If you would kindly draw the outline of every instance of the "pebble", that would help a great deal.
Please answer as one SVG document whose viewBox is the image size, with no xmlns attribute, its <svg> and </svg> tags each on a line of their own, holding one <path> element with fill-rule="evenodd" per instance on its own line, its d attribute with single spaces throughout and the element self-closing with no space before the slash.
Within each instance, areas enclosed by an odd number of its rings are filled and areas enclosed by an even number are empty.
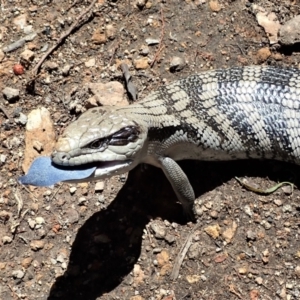
<svg viewBox="0 0 300 300">
<path fill-rule="evenodd" d="M 71 186 L 69 190 L 70 194 L 74 194 L 76 191 L 77 189 L 74 185 L 72 188 Z"/>
<path fill-rule="evenodd" d="M 184 59 L 181 57 L 173 57 L 170 62 L 170 71 L 173 72 L 180 71 L 184 68 L 186 64 Z"/>
<path fill-rule="evenodd" d="M 275 199 L 274 202 L 277 206 L 282 206 L 283 203 L 282 200 L 278 199 Z"/>
<path fill-rule="evenodd" d="M 147 56 L 149 53 L 149 47 L 145 45 L 143 45 L 140 49 L 141 56 L 142 55 Z"/>
<path fill-rule="evenodd" d="M 35 220 L 36 224 L 41 225 L 45 224 L 45 221 L 43 217 L 36 217 Z"/>
<path fill-rule="evenodd" d="M 48 61 L 44 64 L 44 68 L 48 71 L 53 71 L 58 69 L 59 67 L 57 63 L 56 62 Z"/>
<path fill-rule="evenodd" d="M 148 58 L 144 57 L 142 58 L 141 58 L 133 60 L 133 64 L 136 69 L 138 70 L 147 69 L 149 66 L 148 62 Z"/>
<path fill-rule="evenodd" d="M 113 40 L 115 38 L 116 34 L 116 29 L 113 25 L 109 24 L 105 27 L 105 33 L 107 38 L 111 40 Z"/>
<path fill-rule="evenodd" d="M 98 192 L 102 192 L 104 189 L 104 182 L 102 181 L 98 181 L 95 185 L 95 191 Z"/>
<path fill-rule="evenodd" d="M 1 154 L 0 157 L 0 161 L 1 163 L 5 163 L 6 159 L 7 159 L 7 155 Z"/>
<path fill-rule="evenodd" d="M 36 224 L 35 220 L 34 220 L 30 218 L 29 218 L 27 222 L 28 222 L 30 228 L 33 229 L 34 229 Z"/>
<path fill-rule="evenodd" d="M 125 91 L 124 87 L 120 82 L 114 81 L 110 81 L 112 82 L 104 83 L 88 83 L 88 87 L 91 92 L 95 97 L 98 104 L 105 106 L 105 105 L 118 106 L 125 106 L 129 104 L 128 100 L 124 97 Z"/>
<path fill-rule="evenodd" d="M 33 240 L 30 244 L 31 249 L 34 251 L 36 251 L 44 248 L 45 244 L 46 243 L 42 240 Z"/>
<path fill-rule="evenodd" d="M 27 16 L 26 14 L 22 14 L 13 19 L 13 24 L 17 26 L 19 28 L 17 29 L 22 29 L 26 26 L 27 20 Z"/>
<path fill-rule="evenodd" d="M 15 119 L 16 123 L 23 125 L 26 125 L 28 119 L 26 115 L 22 113 L 20 113 L 19 116 L 19 118 Z"/>
<path fill-rule="evenodd" d="M 3 94 L 5 98 L 9 101 L 14 101 L 18 99 L 19 99 L 19 95 L 20 93 L 19 89 L 15 89 L 10 87 L 5 87 L 2 91 Z"/>
<path fill-rule="evenodd" d="M 145 0 L 137 0 L 136 2 L 136 6 L 141 9 L 145 6 L 147 1 Z"/>
<path fill-rule="evenodd" d="M 257 284 L 261 285 L 263 283 L 263 279 L 261 277 L 257 277 L 255 280 Z"/>
<path fill-rule="evenodd" d="M 292 206 L 289 204 L 287 204 L 282 207 L 283 212 L 292 212 L 293 210 Z"/>
<path fill-rule="evenodd" d="M 253 241 L 256 240 L 257 236 L 255 232 L 251 230 L 248 230 L 246 233 L 247 240 L 248 239 Z"/>
<path fill-rule="evenodd" d="M 66 216 L 69 223 L 73 224 L 78 222 L 79 220 L 79 216 L 78 212 L 74 209 L 70 208 L 72 209 L 68 209 L 66 212 Z"/>
<path fill-rule="evenodd" d="M 62 68 L 62 75 L 64 76 L 68 76 L 71 68 L 72 66 L 68 64 L 66 65 Z"/>
<path fill-rule="evenodd" d="M 13 240 L 12 237 L 7 236 L 3 236 L 2 239 L 3 244 L 10 244 L 12 241 Z"/>
<path fill-rule="evenodd" d="M 85 66 L 87 67 L 91 67 L 95 66 L 96 62 L 96 59 L 94 58 L 92 58 L 90 59 L 85 62 Z"/>
<path fill-rule="evenodd" d="M 259 49 L 257 52 L 256 56 L 258 63 L 260 63 L 264 62 L 271 56 L 271 52 L 269 48 L 267 47 L 266 47 Z"/>
<path fill-rule="evenodd" d="M 214 239 L 218 238 L 220 234 L 220 230 L 221 230 L 219 225 L 217 224 L 213 225 L 211 225 L 204 228 L 204 231 L 210 236 Z"/>
<path fill-rule="evenodd" d="M 160 224 L 156 222 L 152 222 L 150 225 L 150 227 L 152 231 L 153 232 L 155 237 L 159 239 L 165 238 L 166 234 L 166 230 L 165 226 L 163 226 Z"/>
<path fill-rule="evenodd" d="M 286 45 L 292 45 L 300 42 L 300 25 L 299 27 L 300 21 L 300 15 L 297 15 L 297 16 L 288 21 L 283 25 L 281 27 L 279 31 L 279 40 L 281 44 Z"/>
<path fill-rule="evenodd" d="M 274 12 L 267 12 L 264 8 L 257 6 L 259 5 L 254 4 L 252 7 L 253 11 L 256 15 L 256 18 L 259 25 L 263 27 L 268 37 L 270 44 L 274 44 L 278 42 L 278 33 L 281 26 L 277 16 Z"/>
<path fill-rule="evenodd" d="M 217 0 L 214 0 L 210 1 L 209 5 L 211 10 L 214 12 L 219 12 L 221 10 L 221 6 L 219 2 Z"/>
<path fill-rule="evenodd" d="M 20 60 L 21 64 L 25 66 L 26 67 L 28 67 L 31 63 L 33 60 L 35 56 L 35 53 L 32 51 L 28 49 L 27 49 L 21 53 L 20 56 Z"/>
<path fill-rule="evenodd" d="M 158 39 L 148 38 L 144 41 L 146 41 L 147 45 L 151 46 L 154 45 L 159 44 L 160 40 Z"/>
<path fill-rule="evenodd" d="M 26 269 L 30 266 L 33 260 L 33 258 L 31 257 L 26 257 L 28 258 L 24 258 L 21 263 L 22 267 L 24 267 Z"/>
<path fill-rule="evenodd" d="M 100 29 L 96 29 L 96 30 L 93 34 L 91 39 L 94 44 L 102 44 L 106 43 L 107 39 L 107 37 L 105 33 L 106 32 L 104 32 Z"/>
<path fill-rule="evenodd" d="M 12 272 L 12 274 L 13 278 L 18 279 L 22 279 L 24 277 L 25 273 L 21 270 L 16 270 Z"/>
</svg>

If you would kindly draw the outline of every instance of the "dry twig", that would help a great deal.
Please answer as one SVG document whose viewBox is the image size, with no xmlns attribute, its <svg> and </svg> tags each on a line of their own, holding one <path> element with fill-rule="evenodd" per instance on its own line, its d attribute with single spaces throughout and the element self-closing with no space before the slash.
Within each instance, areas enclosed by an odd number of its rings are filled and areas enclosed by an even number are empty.
<svg viewBox="0 0 300 300">
<path fill-rule="evenodd" d="M 186 239 L 181 248 L 175 260 L 174 264 L 170 277 L 172 280 L 176 280 L 179 274 L 179 270 L 182 264 L 183 260 L 186 255 L 186 254 L 192 243 L 193 236 L 196 230 L 199 228 L 200 224 L 201 223 L 197 223 Z"/>
<path fill-rule="evenodd" d="M 161 8 L 161 18 L 162 26 L 160 40 L 158 48 L 152 61 L 150 65 L 151 69 L 153 67 L 159 55 L 163 49 L 164 48 L 164 44 L 163 46 L 162 43 L 164 37 L 165 31 L 164 32 L 165 26 L 163 11 Z"/>
</svg>

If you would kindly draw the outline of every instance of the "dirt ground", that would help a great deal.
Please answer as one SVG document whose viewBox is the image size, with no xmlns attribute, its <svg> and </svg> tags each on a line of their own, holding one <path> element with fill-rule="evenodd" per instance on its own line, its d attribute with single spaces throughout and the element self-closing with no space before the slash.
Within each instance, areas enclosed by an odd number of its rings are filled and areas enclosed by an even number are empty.
<svg viewBox="0 0 300 300">
<path fill-rule="evenodd" d="M 299 47 L 284 47 L 276 43 L 271 45 L 263 28 L 259 26 L 253 10 L 253 3 L 275 13 L 281 25 L 300 13 L 300 5 L 297 1 L 183 0 L 96 1 L 89 18 L 68 35 L 42 65 L 35 79 L 34 88 L 27 83 L 32 79 L 32 71 L 46 51 L 56 43 L 61 35 L 91 3 L 91 1 L 25 0 L 1 0 L 0 5 L 0 49 L 25 36 L 24 30 L 12 22 L 21 16 L 38 35 L 13 51 L 0 55 L 0 91 L 9 86 L 20 91 L 18 100 L 9 101 L 0 95 L 0 300 L 21 299 L 129 299 L 133 300 L 154 299 L 174 300 L 193 299 L 300 299 L 300 191 L 296 188 L 293 192 L 288 185 L 265 197 L 246 190 L 235 180 L 236 176 L 264 189 L 284 180 L 300 186 L 299 167 L 284 163 L 269 161 L 245 161 L 214 163 L 189 161 L 180 163 L 196 191 L 197 224 L 187 223 L 171 187 L 161 171 L 153 167 L 137 168 L 127 175 L 117 176 L 105 181 L 103 189 L 95 189 L 95 183 L 72 185 L 60 184 L 50 188 L 22 187 L 16 180 L 23 174 L 22 165 L 24 153 L 25 125 L 18 122 L 20 113 L 26 114 L 38 107 L 45 107 L 50 111 L 57 135 L 79 114 L 87 98 L 84 87 L 87 82 L 101 82 L 118 81 L 124 84 L 122 73 L 118 67 L 121 60 L 127 62 L 140 99 L 161 85 L 203 70 L 233 66 L 260 64 L 300 67 Z M 26 65 L 24 74 L 17 76 L 12 71 L 26 48 L 34 52 L 34 59 Z M 178 255 L 183 257 L 177 278 L 170 277 Z M 180 64 L 170 68 L 179 57 Z M 155 40 L 147 45 L 148 38 Z"/>
</svg>

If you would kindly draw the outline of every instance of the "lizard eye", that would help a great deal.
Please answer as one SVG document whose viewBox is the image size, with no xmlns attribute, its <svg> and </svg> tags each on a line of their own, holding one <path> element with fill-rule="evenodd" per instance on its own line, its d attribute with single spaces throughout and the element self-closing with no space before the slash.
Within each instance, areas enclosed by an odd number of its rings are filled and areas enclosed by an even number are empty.
<svg viewBox="0 0 300 300">
<path fill-rule="evenodd" d="M 88 145 L 89 148 L 94 149 L 99 149 L 105 147 L 103 146 L 107 146 L 107 141 L 103 139 L 100 139 L 96 140 L 92 142 Z"/>
</svg>

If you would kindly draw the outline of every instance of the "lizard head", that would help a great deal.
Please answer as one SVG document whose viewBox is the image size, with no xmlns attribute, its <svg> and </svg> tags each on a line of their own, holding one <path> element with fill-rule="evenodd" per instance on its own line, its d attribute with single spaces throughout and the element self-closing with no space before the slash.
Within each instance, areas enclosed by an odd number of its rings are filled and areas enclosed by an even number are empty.
<svg viewBox="0 0 300 300">
<path fill-rule="evenodd" d="M 115 175 L 124 173 L 132 169 L 139 163 L 145 151 L 144 145 L 147 139 L 147 125 L 141 120 L 137 120 L 137 117 L 129 113 L 128 110 L 121 107 L 107 107 L 106 106 L 91 109 L 84 113 L 75 121 L 68 126 L 58 140 L 55 146 L 55 150 L 52 155 L 52 160 L 54 164 L 65 166 L 82 166 L 86 165 L 91 166 L 96 166 L 95 172 L 88 178 L 81 181 L 89 181 L 106 178 Z M 76 180 L 77 183 L 82 180 Z"/>
</svg>

